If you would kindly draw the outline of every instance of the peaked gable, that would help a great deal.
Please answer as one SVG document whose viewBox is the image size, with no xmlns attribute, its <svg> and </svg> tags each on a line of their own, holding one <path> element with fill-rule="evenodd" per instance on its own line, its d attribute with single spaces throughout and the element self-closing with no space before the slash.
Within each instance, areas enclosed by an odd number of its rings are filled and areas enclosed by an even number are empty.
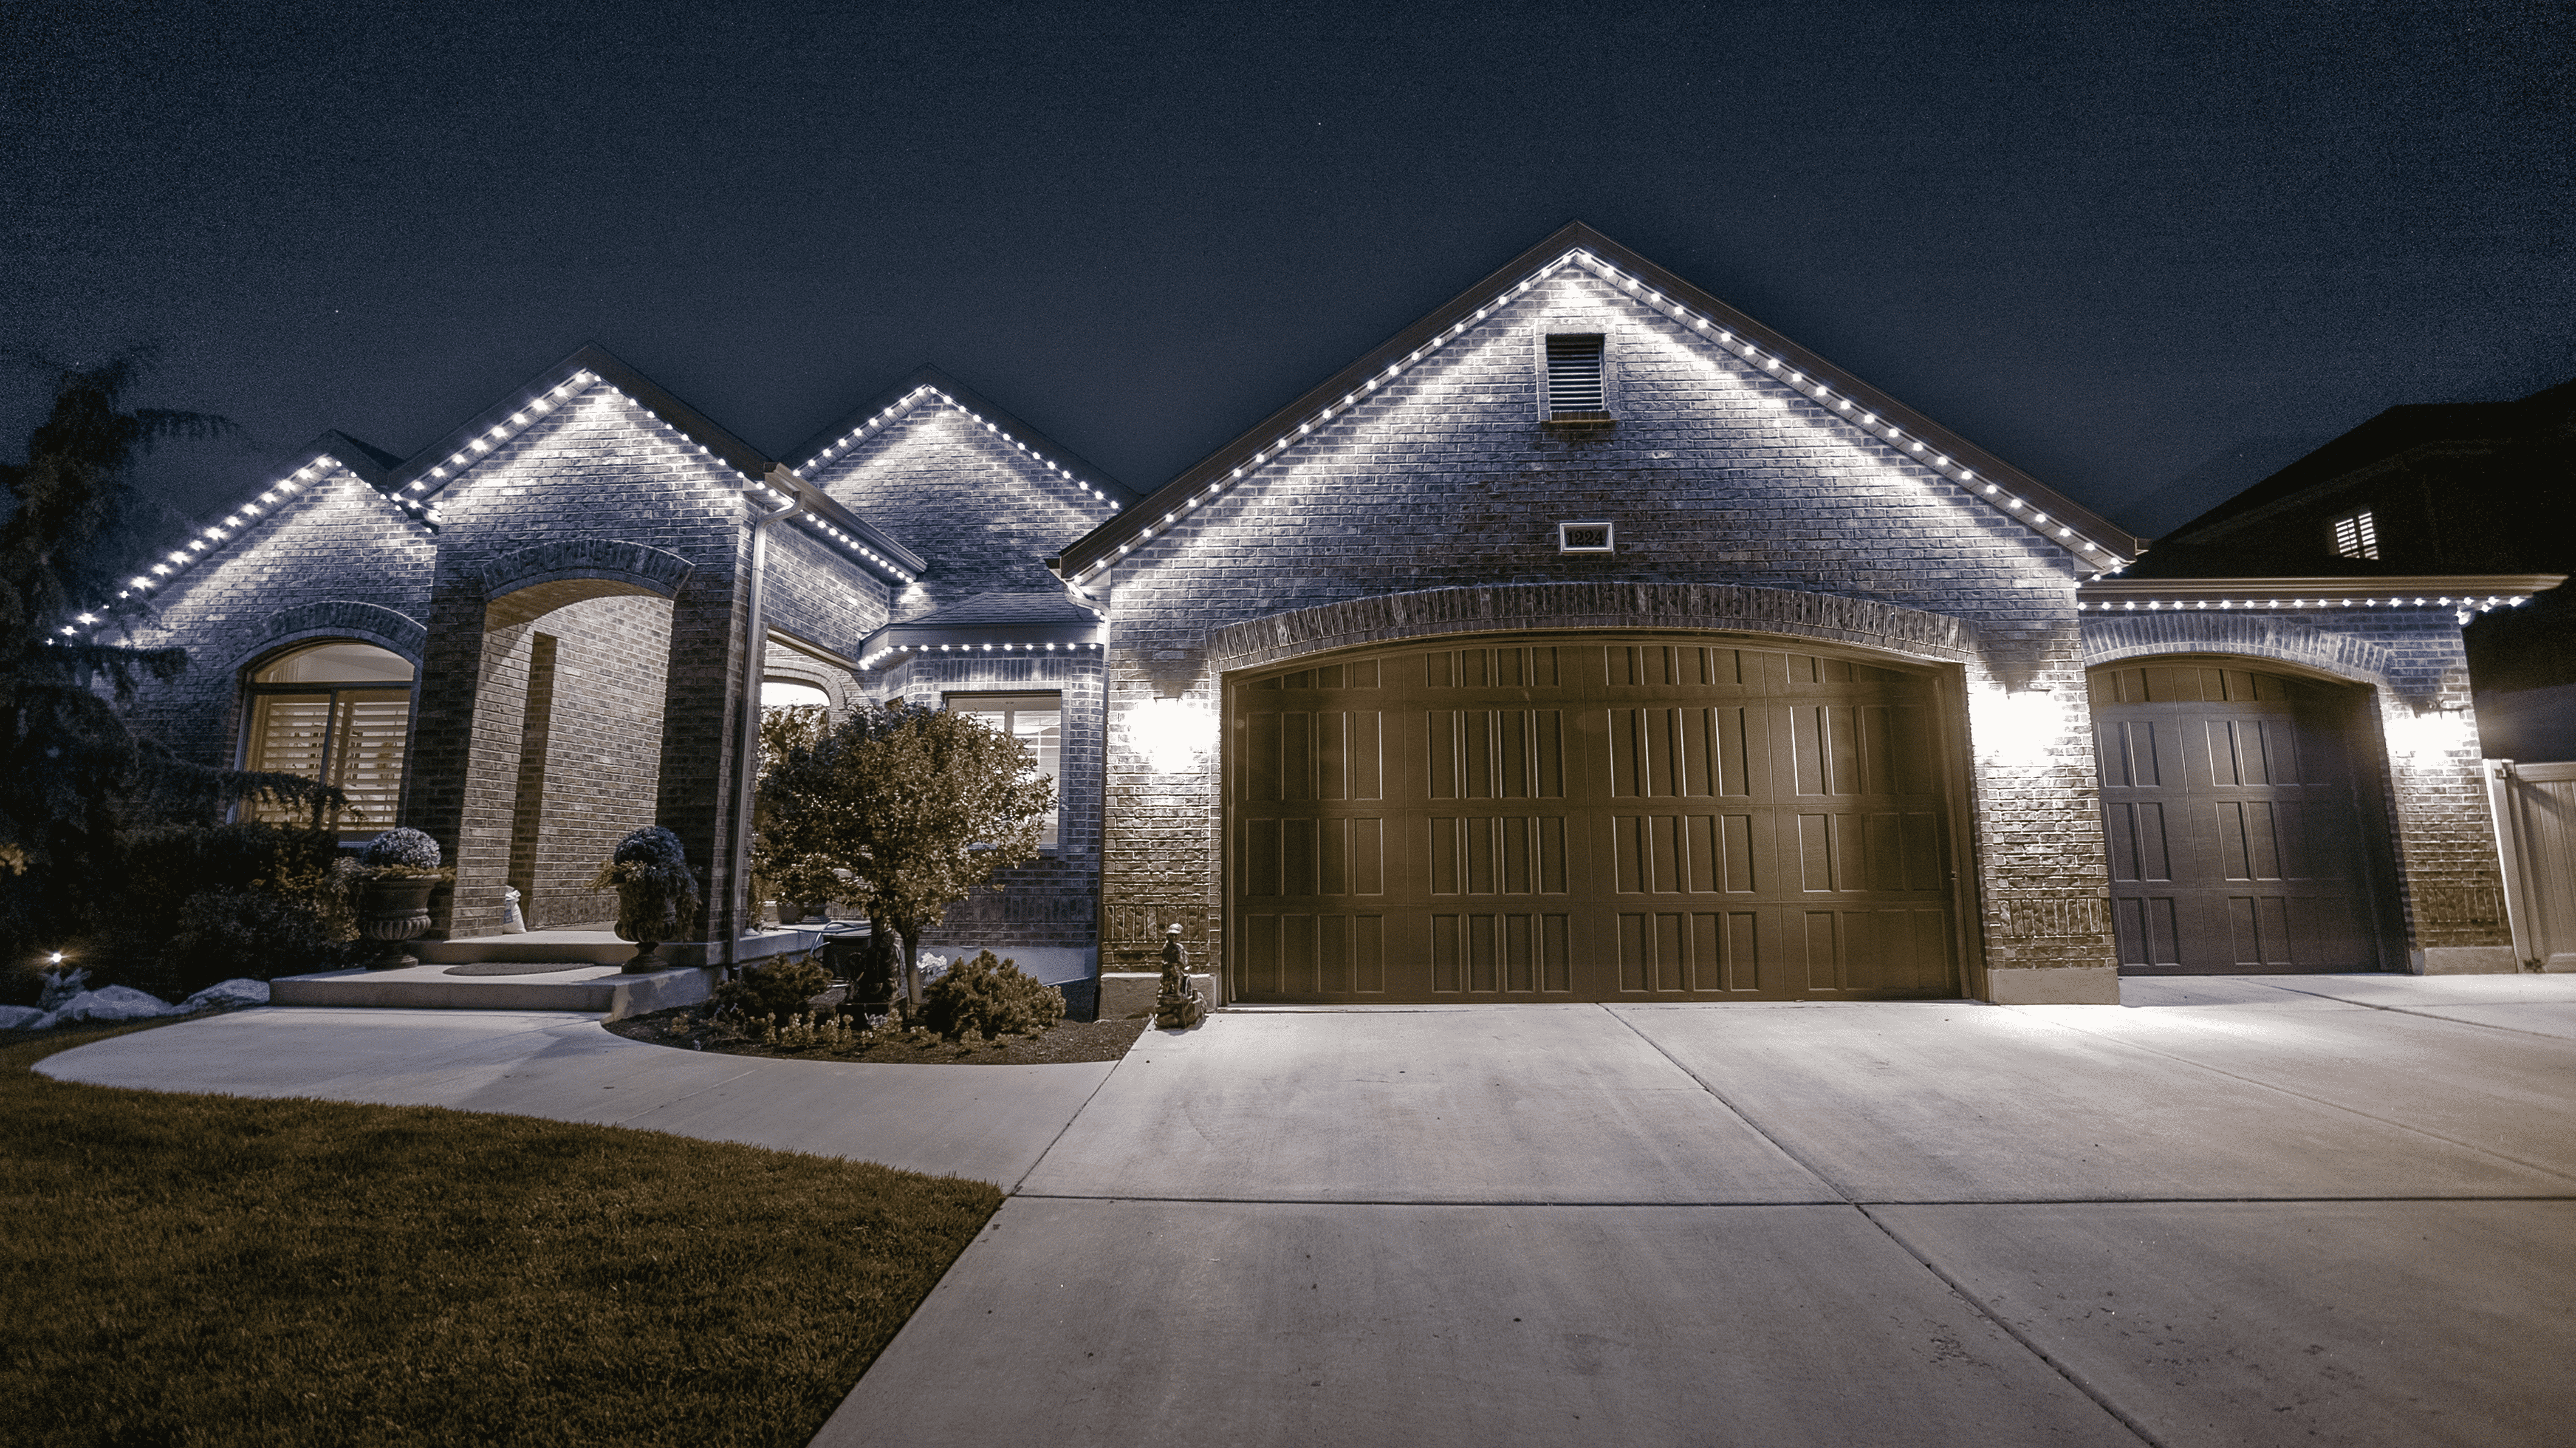
<svg viewBox="0 0 2576 1448">
<path fill-rule="evenodd" d="M 424 505 L 400 497 L 393 489 L 387 454 L 343 432 L 332 429 L 289 456 L 291 462 L 263 490 L 229 510 L 218 522 L 198 529 L 192 536 L 150 561 L 139 563 L 114 602 L 103 602 L 76 615 L 73 624 L 58 627 L 61 634 L 76 635 L 79 626 L 97 626 L 115 611 L 115 603 L 147 598 L 177 582 L 189 569 L 264 533 L 299 497 L 344 475 L 356 479 L 375 492 L 389 511 L 409 520 L 425 537 L 435 532 Z"/>
<path fill-rule="evenodd" d="M 438 497 L 495 451 L 554 412 L 601 387 L 635 405 L 647 422 L 665 431 L 731 477 L 742 493 L 759 505 L 776 509 L 792 501 L 805 509 L 795 525 L 832 544 L 837 553 L 894 583 L 911 583 L 927 563 L 902 542 L 817 489 L 602 348 L 588 344 L 391 471 L 387 481 L 405 501 L 418 504 L 433 525 L 441 520 Z"/>
<path fill-rule="evenodd" d="M 818 480 L 846 464 L 866 443 L 909 414 L 923 407 L 942 406 L 955 410 L 1028 459 L 1066 489 L 1077 507 L 1114 513 L 1135 502 L 1136 494 L 1111 476 L 934 366 L 924 364 L 909 376 L 800 445 L 790 456 L 804 459 L 792 469 L 801 477 Z"/>
<path fill-rule="evenodd" d="M 1534 286 L 1569 267 L 1581 268 L 1609 284 L 1634 304 L 1705 339 L 1714 349 L 1794 389 L 1849 429 L 1855 439 L 1936 473 L 2101 574 L 2115 572 L 2143 553 L 2146 543 L 1832 364 L 1577 221 L 1559 231 L 1195 465 L 1158 491 L 1066 549 L 1055 566 L 1075 586 L 1169 529 L 1189 514 L 1282 460 L 1325 423 L 1367 407 L 1387 385 L 1470 332 Z"/>
<path fill-rule="evenodd" d="M 1061 589 L 1045 560 L 1134 500 L 1131 491 L 944 374 L 925 366 L 809 443 L 798 476 L 843 504 L 897 528 L 929 558 L 931 577 L 920 592 L 908 591 L 898 610 L 912 618 L 975 594 Z"/>
</svg>

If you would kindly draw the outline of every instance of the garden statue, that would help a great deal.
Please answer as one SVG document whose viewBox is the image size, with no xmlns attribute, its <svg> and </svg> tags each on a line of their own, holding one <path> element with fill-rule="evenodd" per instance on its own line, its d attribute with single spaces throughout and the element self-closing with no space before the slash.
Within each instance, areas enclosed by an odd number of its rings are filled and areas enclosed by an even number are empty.
<svg viewBox="0 0 2576 1448">
<path fill-rule="evenodd" d="M 684 849 L 677 836 L 665 828 L 649 825 L 626 834 L 594 879 L 593 890 L 616 889 L 620 904 L 614 931 L 620 938 L 638 943 L 638 952 L 624 965 L 627 972 L 647 972 L 659 967 L 653 955 L 662 941 L 687 937 L 693 930 L 701 901 L 695 878 L 686 865 Z"/>
<path fill-rule="evenodd" d="M 1181 940 L 1182 925 L 1175 923 L 1169 925 L 1161 953 L 1162 970 L 1154 1020 L 1158 1026 L 1186 1028 L 1195 1026 L 1203 1020 L 1208 1008 L 1207 1000 L 1189 983 L 1188 954 Z"/>
<path fill-rule="evenodd" d="M 418 965 L 418 959 L 405 948 L 407 942 L 425 933 L 432 922 L 427 900 L 436 886 L 454 880 L 454 871 L 443 868 L 441 850 L 435 839 L 416 829 L 400 827 L 379 834 L 362 848 L 353 874 L 360 884 L 359 931 L 366 938 L 383 943 L 383 950 L 369 968 L 384 969 Z"/>
</svg>

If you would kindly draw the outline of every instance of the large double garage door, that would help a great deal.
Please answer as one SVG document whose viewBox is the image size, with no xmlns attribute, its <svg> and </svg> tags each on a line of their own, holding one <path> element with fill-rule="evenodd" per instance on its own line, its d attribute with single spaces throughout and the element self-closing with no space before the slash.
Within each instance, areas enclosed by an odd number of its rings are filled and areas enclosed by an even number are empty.
<svg viewBox="0 0 2576 1448">
<path fill-rule="evenodd" d="M 1248 676 L 1229 685 L 1227 864 L 1235 992 L 1246 1000 L 1395 1002 L 1906 998 L 1960 995 L 1947 738 L 1931 678 L 1841 658 L 1775 649 L 1606 634 L 1407 647 Z"/>
</svg>

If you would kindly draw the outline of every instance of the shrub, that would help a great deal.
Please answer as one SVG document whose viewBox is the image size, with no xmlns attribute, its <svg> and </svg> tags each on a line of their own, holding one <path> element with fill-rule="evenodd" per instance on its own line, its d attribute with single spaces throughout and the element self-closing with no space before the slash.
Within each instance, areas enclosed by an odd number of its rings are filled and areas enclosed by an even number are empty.
<svg viewBox="0 0 2576 1448">
<path fill-rule="evenodd" d="M 191 895 L 180 910 L 178 928 L 161 953 L 154 992 L 174 1001 L 221 980 L 246 977 L 260 980 L 343 966 L 355 948 L 336 941 L 316 913 L 304 904 L 264 890 L 220 886 Z"/>
<path fill-rule="evenodd" d="M 746 969 L 741 980 L 722 983 L 711 998 L 717 1014 L 737 1013 L 756 1021 L 774 1014 L 784 1017 L 806 1010 L 810 1000 L 830 987 L 830 976 L 808 953 L 775 958 L 767 963 Z"/>
<path fill-rule="evenodd" d="M 923 1024 L 943 1036 L 994 1036 L 1013 1033 L 1035 1034 L 1060 1022 L 1066 1009 L 1062 993 L 1022 973 L 1014 962 L 999 960 L 987 949 L 971 960 L 958 959 L 924 992 Z"/>
</svg>

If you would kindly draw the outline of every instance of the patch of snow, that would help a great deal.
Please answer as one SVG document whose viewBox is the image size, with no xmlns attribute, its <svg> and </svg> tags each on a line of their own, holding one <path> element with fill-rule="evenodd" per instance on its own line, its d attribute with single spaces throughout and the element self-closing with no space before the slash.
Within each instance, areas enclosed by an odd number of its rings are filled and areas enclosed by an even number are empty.
<svg viewBox="0 0 2576 1448">
<path fill-rule="evenodd" d="M 175 1008 L 157 997 L 131 987 L 112 985 L 92 991 L 84 991 L 68 1000 L 54 1012 L 56 1023 L 75 1021 L 118 1021 L 148 1019 L 171 1014 Z"/>
<path fill-rule="evenodd" d="M 17 1030 L 22 1029 L 39 1030 L 49 1028 L 53 1023 L 53 1013 L 34 1007 L 10 1006 L 0 1006 L 0 1030 Z"/>
<path fill-rule="evenodd" d="M 270 988 L 267 983 L 249 978 L 234 978 L 196 992 L 174 1009 L 178 1011 L 191 1011 L 212 1008 L 266 1005 L 270 998 Z"/>
</svg>

